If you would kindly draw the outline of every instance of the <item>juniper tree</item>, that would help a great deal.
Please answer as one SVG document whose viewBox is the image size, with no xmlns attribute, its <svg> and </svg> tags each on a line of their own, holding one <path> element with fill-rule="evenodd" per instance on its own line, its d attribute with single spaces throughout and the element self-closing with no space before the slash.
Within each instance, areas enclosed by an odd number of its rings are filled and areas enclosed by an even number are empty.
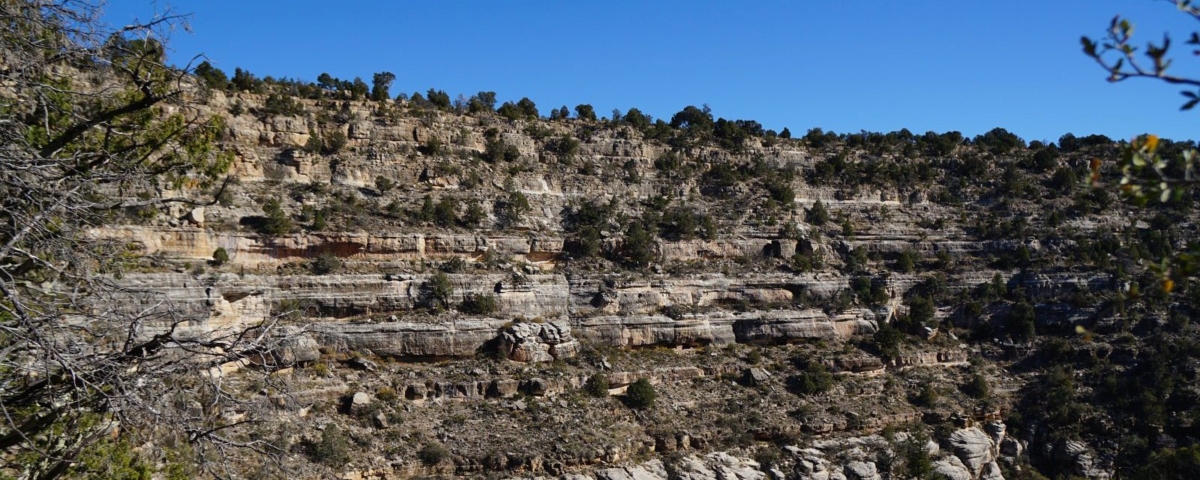
<svg viewBox="0 0 1200 480">
<path fill-rule="evenodd" d="M 373 82 L 371 92 L 371 99 L 380 102 L 390 100 L 390 95 L 389 90 L 396 77 L 392 72 L 380 72 L 373 75 Z"/>
</svg>

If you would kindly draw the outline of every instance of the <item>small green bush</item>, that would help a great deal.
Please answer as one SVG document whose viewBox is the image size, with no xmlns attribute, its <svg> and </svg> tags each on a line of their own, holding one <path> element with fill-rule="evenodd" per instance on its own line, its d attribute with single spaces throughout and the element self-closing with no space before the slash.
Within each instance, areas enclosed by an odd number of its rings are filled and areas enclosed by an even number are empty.
<svg viewBox="0 0 1200 480">
<path fill-rule="evenodd" d="M 223 265 L 228 262 L 230 258 L 227 250 L 222 247 L 218 247 L 214 252 L 212 256 L 213 260 L 213 265 L 218 267 Z"/>
<path fill-rule="evenodd" d="M 807 252 L 797 251 L 792 259 L 792 268 L 799 272 L 809 272 L 823 268 L 823 260 L 818 252 Z"/>
<path fill-rule="evenodd" d="M 801 374 L 795 377 L 791 384 L 794 391 L 799 394 L 806 395 L 811 395 L 825 392 L 832 388 L 834 381 L 833 375 L 825 365 L 818 362 L 809 361 Z"/>
<path fill-rule="evenodd" d="M 749 364 L 756 365 L 760 363 L 763 359 L 762 351 L 756 348 L 750 352 L 747 356 L 746 360 Z"/>
<path fill-rule="evenodd" d="M 849 217 L 843 217 L 841 224 L 841 233 L 842 237 L 849 238 L 853 237 L 854 233 L 853 225 Z"/>
<path fill-rule="evenodd" d="M 1020 342 L 1028 342 L 1033 340 L 1036 336 L 1035 310 L 1031 304 L 1023 299 L 1014 303 L 1008 317 L 1008 327 L 1010 335 L 1013 340 Z"/>
<path fill-rule="evenodd" d="M 443 144 L 439 138 L 435 136 L 431 136 L 422 146 L 418 147 L 419 152 L 427 156 L 433 156 L 441 154 L 444 150 Z"/>
<path fill-rule="evenodd" d="M 509 189 L 507 197 L 501 201 L 497 202 L 495 210 L 496 215 L 505 229 L 516 225 L 520 223 L 524 215 L 531 211 L 532 209 L 527 197 L 521 192 L 514 189 Z"/>
<path fill-rule="evenodd" d="M 593 106 L 589 104 L 580 104 L 575 107 L 576 117 L 581 120 L 596 121 L 597 119 Z"/>
<path fill-rule="evenodd" d="M 578 153 L 580 146 L 580 141 L 569 135 L 563 135 L 563 136 L 553 139 L 547 141 L 545 147 L 548 152 L 553 153 L 561 159 L 571 159 Z"/>
<path fill-rule="evenodd" d="M 919 406 L 932 407 L 937 404 L 940 399 L 941 394 L 935 386 L 931 384 L 925 384 L 914 400 L 914 403 Z"/>
<path fill-rule="evenodd" d="M 339 130 L 337 130 L 326 136 L 322 153 L 329 155 L 335 154 L 339 152 L 347 145 L 348 141 L 346 135 Z"/>
<path fill-rule="evenodd" d="M 915 267 L 914 257 L 914 253 L 909 250 L 904 250 L 899 256 L 896 263 L 896 271 L 903 273 L 908 273 L 913 271 Z"/>
<path fill-rule="evenodd" d="M 823 203 L 818 199 L 814 204 L 812 208 L 807 211 L 806 216 L 806 221 L 815 226 L 821 226 L 827 223 L 830 219 L 830 215 Z"/>
<path fill-rule="evenodd" d="M 442 263 L 438 267 L 439 271 L 447 273 L 461 273 L 466 271 L 469 267 L 469 263 L 461 257 L 454 257 Z"/>
<path fill-rule="evenodd" d="M 376 398 L 382 402 L 391 403 L 399 400 L 399 396 L 397 392 L 394 388 L 385 386 L 380 388 L 376 392 Z"/>
<path fill-rule="evenodd" d="M 899 357 L 900 351 L 900 345 L 903 339 L 903 332 L 887 323 L 881 323 L 872 340 L 874 346 L 884 360 L 893 360 Z"/>
<path fill-rule="evenodd" d="M 427 466 L 434 466 L 450 458 L 451 453 L 447 448 L 440 444 L 434 443 L 427 443 L 418 453 L 418 459 Z"/>
<path fill-rule="evenodd" d="M 282 203 L 278 198 L 273 198 L 266 201 L 263 206 L 263 210 L 266 218 L 262 225 L 261 232 L 266 234 L 275 236 L 289 234 L 292 230 L 292 222 L 289 216 L 282 208 Z"/>
<path fill-rule="evenodd" d="M 449 299 L 453 294 L 453 287 L 448 276 L 442 272 L 438 272 L 427 281 L 426 286 L 431 306 L 445 308 L 449 306 Z"/>
<path fill-rule="evenodd" d="M 395 187 L 395 183 L 390 179 L 386 177 L 382 176 L 377 176 L 375 179 L 375 184 L 376 188 L 381 194 L 386 193 Z"/>
<path fill-rule="evenodd" d="M 218 90 L 225 90 L 229 81 L 225 72 L 218 68 L 213 67 L 209 61 L 204 61 L 195 68 L 193 73 L 202 80 L 208 88 Z"/>
<path fill-rule="evenodd" d="M 421 206 L 419 210 L 415 212 L 414 219 L 421 222 L 432 222 L 435 215 L 435 204 L 430 195 L 427 194 L 423 197 Z"/>
<path fill-rule="evenodd" d="M 923 333 L 922 327 L 936 327 L 935 319 L 936 307 L 930 299 L 920 296 L 909 299 L 908 303 L 909 309 L 906 326 L 910 333 Z"/>
<path fill-rule="evenodd" d="M 460 220 L 461 220 L 460 224 L 464 227 L 469 228 L 478 228 L 482 227 L 484 222 L 487 218 L 487 214 L 482 207 L 477 201 L 472 200 L 468 204 L 466 212 Z"/>
<path fill-rule="evenodd" d="M 769 194 L 770 198 L 783 205 L 790 208 L 794 202 L 795 198 L 795 193 L 790 183 L 778 178 L 771 178 L 764 182 Z"/>
<path fill-rule="evenodd" d="M 320 231 L 325 229 L 329 226 L 326 217 L 325 209 L 320 210 L 316 210 L 314 214 L 310 229 L 314 231 Z"/>
<path fill-rule="evenodd" d="M 648 380 L 644 379 L 639 379 L 629 386 L 626 392 L 626 396 L 629 406 L 636 409 L 644 409 L 652 407 L 656 398 L 656 390 Z"/>
<path fill-rule="evenodd" d="M 323 142 L 319 134 L 315 133 L 311 133 L 302 148 L 304 152 L 312 154 L 319 154 L 323 147 Z"/>
<path fill-rule="evenodd" d="M 342 267 L 342 261 L 332 253 L 326 252 L 321 254 L 314 260 L 310 263 L 310 270 L 316 275 L 322 275 L 334 272 Z"/>
<path fill-rule="evenodd" d="M 460 312 L 479 315 L 488 315 L 496 312 L 498 308 L 496 301 L 495 296 L 491 294 L 467 294 L 464 299 L 459 308 Z"/>
<path fill-rule="evenodd" d="M 150 480 L 154 471 L 153 464 L 145 461 L 128 441 L 124 440 L 114 442 L 106 439 L 89 446 L 81 452 L 76 462 L 71 465 L 69 478 L 86 479 L 113 479 Z"/>
<path fill-rule="evenodd" d="M 347 438 L 334 423 L 327 423 L 319 440 L 310 444 L 307 452 L 310 460 L 330 466 L 337 466 L 344 465 L 349 459 L 349 442 Z"/>
<path fill-rule="evenodd" d="M 979 399 L 985 399 L 989 397 L 990 393 L 990 387 L 989 383 L 984 375 L 977 373 L 972 376 L 972 380 L 963 387 L 964 392 L 974 398 Z"/>
<path fill-rule="evenodd" d="M 622 256 L 625 264 L 631 267 L 640 268 L 647 267 L 655 258 L 655 245 L 652 234 L 645 229 L 639 222 L 632 222 L 626 231 L 625 238 L 621 248 Z"/>
<path fill-rule="evenodd" d="M 264 103 L 262 113 L 266 116 L 297 116 L 304 115 L 305 110 L 302 104 L 290 96 L 271 93 Z"/>
<path fill-rule="evenodd" d="M 433 213 L 432 218 L 435 224 L 442 227 L 450 227 L 458 223 L 458 217 L 457 213 L 458 207 L 458 203 L 457 199 L 447 196 L 440 199 L 433 208 Z"/>
<path fill-rule="evenodd" d="M 595 373 L 587 380 L 583 387 L 584 392 L 590 396 L 598 398 L 607 397 L 610 385 L 606 376 L 600 373 Z"/>
<path fill-rule="evenodd" d="M 517 160 L 520 156 L 520 150 L 515 146 L 506 144 L 498 138 L 486 140 L 484 153 L 480 154 L 480 158 L 486 162 L 491 163 L 495 163 L 500 161 L 511 162 Z"/>
</svg>

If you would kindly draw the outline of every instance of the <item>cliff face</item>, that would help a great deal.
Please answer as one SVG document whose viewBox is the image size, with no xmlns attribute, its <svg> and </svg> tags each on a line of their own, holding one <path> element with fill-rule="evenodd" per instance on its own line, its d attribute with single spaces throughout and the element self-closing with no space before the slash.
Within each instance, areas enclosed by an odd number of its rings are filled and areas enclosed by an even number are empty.
<svg viewBox="0 0 1200 480">
<path fill-rule="evenodd" d="M 426 358 L 472 356 L 498 334 L 498 327 L 516 316 L 558 321 L 571 325 L 576 336 L 606 345 L 627 347 L 724 345 L 731 343 L 776 344 L 805 340 L 844 340 L 856 335 L 875 333 L 877 318 L 885 320 L 890 311 L 858 308 L 836 313 L 794 305 L 794 291 L 836 291 L 846 286 L 843 279 L 798 279 L 781 275 L 762 275 L 738 278 L 711 275 L 650 281 L 627 280 L 615 286 L 605 274 L 585 275 L 539 274 L 520 275 L 489 273 L 447 275 L 455 292 L 447 300 L 456 306 L 472 295 L 492 295 L 497 309 L 484 317 L 454 313 L 430 315 L 424 312 L 425 288 L 433 274 L 256 275 L 216 274 L 200 278 L 180 273 L 127 274 L 125 285 L 160 292 L 198 328 L 230 328 L 266 322 L 289 309 L 299 309 L 312 342 L 303 343 L 313 349 L 323 346 L 367 352 L 382 356 Z M 720 305 L 743 304 L 787 305 L 785 309 L 722 310 Z M 682 304 L 703 312 L 669 316 L 662 312 Z M 291 352 L 299 358 L 316 359 L 316 351 Z"/>
<path fill-rule="evenodd" d="M 330 102 L 306 105 L 314 112 L 303 118 L 227 113 L 235 102 L 254 111 L 260 97 L 211 92 L 204 109 L 227 118 L 226 146 L 237 153 L 229 199 L 221 204 L 170 212 L 142 225 L 114 225 L 94 229 L 96 238 L 121 241 L 133 252 L 183 272 L 129 275 L 128 282 L 164 290 L 199 322 L 256 324 L 279 312 L 278 305 L 303 304 L 305 322 L 340 347 L 372 346 L 373 354 L 424 357 L 469 356 L 494 336 L 482 332 L 517 315 L 567 321 L 579 337 L 617 346 L 779 343 L 809 339 L 844 339 L 874 332 L 877 320 L 888 321 L 898 303 L 836 311 L 813 307 L 814 300 L 833 298 L 848 285 L 848 277 L 833 269 L 841 255 L 859 245 L 879 254 L 950 252 L 957 256 L 998 250 L 992 242 L 967 238 L 958 224 L 935 230 L 916 228 L 914 221 L 952 216 L 950 209 L 924 201 L 921 189 L 868 189 L 851 194 L 796 179 L 789 182 L 796 195 L 791 204 L 773 206 L 764 220 L 751 185 L 736 185 L 728 197 L 706 197 L 702 174 L 682 179 L 653 165 L 673 148 L 642 138 L 628 126 L 601 130 L 586 122 L 514 122 L 491 116 L 476 117 L 382 106 L 369 102 Z M 653 272 L 576 258 L 564 248 L 575 235 L 564 231 L 564 217 L 582 202 L 618 202 L 620 216 L 637 217 L 642 202 L 657 196 L 675 197 L 674 205 L 685 205 L 718 218 L 719 232 L 708 239 L 660 239 L 653 247 Z M 698 172 L 712 164 L 766 162 L 768 169 L 803 171 L 824 153 L 790 140 L 768 146 L 753 138 L 741 154 L 711 147 L 689 149 L 687 163 Z M 493 294 L 498 308 L 483 319 L 452 312 L 414 322 L 406 317 L 423 315 L 422 287 L 439 264 L 461 260 L 469 271 L 450 275 L 455 306 L 470 294 Z M 352 196 L 350 212 L 330 213 L 324 229 L 298 228 L 292 233 L 265 235 L 253 228 L 265 198 L 280 198 L 294 220 L 343 201 L 342 195 Z M 425 197 L 482 205 L 487 216 L 470 225 L 457 223 L 444 227 L 413 216 Z M 859 229 L 852 238 L 821 238 L 818 228 L 803 222 L 804 211 L 818 201 L 852 219 Z M 325 254 L 339 258 L 343 268 L 332 275 L 273 275 L 274 271 L 300 266 Z M 311 136 L 345 135 L 347 145 L 336 155 L 307 154 L 302 148 Z M 498 209 L 512 191 L 524 195 L 531 207 L 515 224 L 505 226 Z M 799 249 L 829 260 L 829 268 L 796 274 L 785 267 Z M 519 159 L 508 163 L 480 162 L 490 138 L 519 151 Z M 588 135 L 568 157 L 546 151 L 548 142 L 582 133 Z M 884 281 L 893 298 L 921 279 L 916 275 L 894 275 Z M 602 240 L 605 251 L 620 250 L 623 226 L 615 217 Z M 197 277 L 192 269 L 210 262 L 217 248 L 228 252 L 228 262 Z M 991 275 L 972 275 L 949 279 L 951 289 L 966 289 Z M 322 109 L 337 111 L 342 123 L 321 121 Z M 385 192 L 377 186 L 377 177 L 391 182 Z M 871 217 L 889 211 L 887 223 Z M 478 328 L 452 327 L 467 320 Z"/>
<path fill-rule="evenodd" d="M 211 91 L 192 99 L 204 113 L 227 118 L 224 146 L 236 153 L 231 180 L 213 203 L 130 217 L 91 230 L 95 240 L 117 242 L 131 255 L 118 281 L 133 291 L 119 308 L 147 308 L 164 300 L 192 332 L 271 324 L 286 341 L 269 361 L 292 390 L 287 397 L 252 388 L 293 459 L 321 463 L 300 446 L 318 437 L 310 425 L 339 424 L 360 436 L 387 436 L 386 446 L 371 444 L 339 471 L 349 476 L 587 473 L 600 478 L 754 478 L 767 474 L 800 478 L 877 478 L 901 443 L 880 437 L 802 448 L 811 437 L 859 436 L 912 424 L 952 425 L 958 430 L 933 442 L 936 471 L 956 478 L 996 478 L 1028 464 L 1024 439 L 1005 438 L 1002 418 L 1016 406 L 1031 374 L 1011 366 L 1031 359 L 1031 334 L 1072 335 L 1076 328 L 1099 332 L 1123 321 L 1110 303 L 1129 281 L 1104 266 L 1115 253 L 1094 254 L 1094 241 L 1142 232 L 1124 206 L 1094 207 L 1083 187 L 1052 188 L 1051 170 L 1082 173 L 1088 155 L 1112 155 L 1111 147 L 1059 157 L 1049 167 L 1024 167 L 1038 147 L 995 154 L 985 145 L 960 141 L 936 154 L 909 151 L 921 138 L 886 143 L 749 136 L 733 149 L 676 129 L 670 136 L 608 120 L 515 121 L 488 114 L 466 115 L 396 102 L 301 100 L 305 116 L 269 115 L 259 95 Z M 598 374 L 616 397 L 638 378 L 649 378 L 661 392 L 658 410 L 640 413 L 579 393 Z M 414 459 L 417 449 L 435 443 L 450 448 L 449 460 Z M 211 372 L 239 382 L 239 372 L 260 367 L 240 362 Z M 214 191 L 184 188 L 160 194 L 208 200 Z M 993 388 L 981 397 L 962 386 L 977 375 Z M 647 456 L 692 450 L 683 458 L 646 460 Z M 1101 461 L 1072 473 L 1104 475 Z M 169 327 L 165 323 L 145 326 L 147 335 Z M 279 200 L 279 212 L 264 211 L 269 200 Z M 294 430 L 280 426 L 301 421 L 310 427 Z M 1067 448 L 1057 437 L 1047 451 Z M 1018 312 L 1033 311 L 1027 327 Z"/>
</svg>

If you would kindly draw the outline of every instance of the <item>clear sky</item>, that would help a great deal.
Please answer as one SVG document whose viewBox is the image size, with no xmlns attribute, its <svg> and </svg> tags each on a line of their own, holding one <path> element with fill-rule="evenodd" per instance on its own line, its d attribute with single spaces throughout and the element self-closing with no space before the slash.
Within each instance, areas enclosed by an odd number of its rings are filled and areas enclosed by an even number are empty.
<svg viewBox="0 0 1200 480">
<path fill-rule="evenodd" d="M 1176 139 L 1199 139 L 1200 110 L 1180 113 L 1180 89 L 1154 81 L 1134 79 L 1115 84 L 1106 83 L 1104 72 L 1081 53 L 1079 36 L 1099 37 L 1116 13 L 1132 18 L 1143 43 L 1171 31 L 1176 39 L 1176 72 L 1200 77 L 1200 58 L 1191 57 L 1182 41 L 1199 25 L 1162 0 L 940 0 L 872 1 L 799 0 L 785 1 L 476 1 L 142 0 L 109 0 L 107 22 L 122 26 L 136 17 L 145 20 L 168 5 L 178 13 L 190 13 L 191 32 L 176 31 L 169 42 L 175 64 L 202 53 L 230 75 L 236 66 L 258 74 L 314 80 L 322 71 L 347 80 L 385 70 L 398 75 L 392 93 L 443 89 L 452 96 L 494 90 L 501 101 L 530 97 L 544 114 L 552 107 L 591 103 L 601 115 L 634 107 L 664 120 L 687 105 L 708 104 L 718 118 L 758 120 L 767 128 L 802 134 L 812 127 L 839 132 L 911 130 L 916 133 L 957 130 L 972 137 L 999 125 L 1029 140 L 1055 140 L 1064 133 L 1100 133 L 1119 139 L 1149 132 Z"/>
</svg>

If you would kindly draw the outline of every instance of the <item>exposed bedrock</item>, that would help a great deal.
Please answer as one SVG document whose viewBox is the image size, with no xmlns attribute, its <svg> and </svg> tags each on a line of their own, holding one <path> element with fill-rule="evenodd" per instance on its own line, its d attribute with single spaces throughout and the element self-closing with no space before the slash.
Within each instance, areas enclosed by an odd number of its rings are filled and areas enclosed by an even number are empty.
<svg viewBox="0 0 1200 480">
<path fill-rule="evenodd" d="M 496 347 L 513 360 L 540 361 L 572 355 L 579 348 L 576 338 L 617 346 L 694 346 L 735 343 L 777 344 L 808 339 L 836 339 L 874 331 L 876 311 L 855 308 L 835 315 L 794 303 L 794 292 L 807 290 L 817 295 L 835 292 L 845 284 L 845 279 L 773 275 L 727 278 L 718 274 L 647 281 L 618 280 L 602 275 L 593 276 L 481 274 L 448 274 L 453 293 L 444 302 L 454 308 L 469 295 L 492 295 L 498 310 L 482 317 L 454 312 L 432 313 L 428 307 L 440 302 L 431 298 L 428 285 L 432 274 L 306 275 L 264 275 L 155 273 L 125 275 L 123 285 L 154 294 L 132 296 L 118 308 L 142 308 L 164 299 L 191 330 L 233 329 L 275 319 L 300 331 L 307 340 L 293 342 L 294 348 L 371 352 L 378 355 L 411 358 L 470 357 L 485 347 Z M 721 308 L 733 304 L 774 306 L 738 312 Z M 291 352 L 296 359 L 311 359 L 313 352 Z"/>
</svg>

